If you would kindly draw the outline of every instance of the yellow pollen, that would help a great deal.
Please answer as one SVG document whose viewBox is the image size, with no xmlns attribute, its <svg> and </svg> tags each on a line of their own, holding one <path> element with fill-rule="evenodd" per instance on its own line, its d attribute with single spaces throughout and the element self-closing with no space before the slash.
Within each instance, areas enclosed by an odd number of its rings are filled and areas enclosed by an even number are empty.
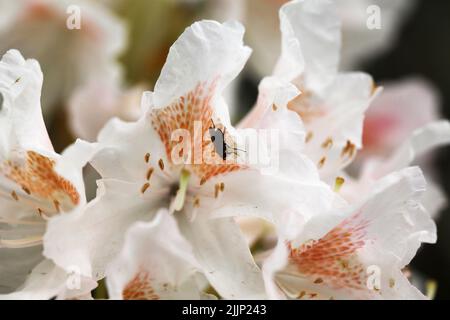
<svg viewBox="0 0 450 320">
<path fill-rule="evenodd" d="M 339 192 L 341 188 L 345 181 L 346 180 L 342 177 L 336 177 L 335 182 L 334 190 L 335 192 Z"/>
</svg>

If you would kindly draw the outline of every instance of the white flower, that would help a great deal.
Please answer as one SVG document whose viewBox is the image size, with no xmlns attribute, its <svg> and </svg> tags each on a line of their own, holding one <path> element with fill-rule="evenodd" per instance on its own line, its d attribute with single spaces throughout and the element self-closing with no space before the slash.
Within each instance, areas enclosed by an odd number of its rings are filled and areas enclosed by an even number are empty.
<svg viewBox="0 0 450 320">
<path fill-rule="evenodd" d="M 338 73 L 339 53 L 341 43 L 340 28 L 340 22 L 333 2 L 325 0 L 312 1 L 308 0 L 298 0 L 284 5 L 280 10 L 280 14 L 282 37 L 282 52 L 273 76 L 285 81 L 289 81 L 296 86 L 302 92 L 298 97 L 289 103 L 288 108 L 298 113 L 303 121 L 307 131 L 305 152 L 317 166 L 323 179 L 334 179 L 337 173 L 351 162 L 362 145 L 361 141 L 364 113 L 376 93 L 371 77 L 362 73 Z M 263 113 L 264 106 L 259 103 L 243 122 L 241 126 L 251 126 L 258 122 L 258 115 Z"/>
<path fill-rule="evenodd" d="M 179 230 L 175 218 L 166 210 L 160 210 L 151 222 L 137 222 L 129 228 L 126 235 L 123 248 L 120 254 L 110 266 L 106 272 L 107 276 L 108 291 L 110 299 L 140 300 L 179 299 L 199 299 L 203 297 L 201 284 L 195 277 L 200 275 L 201 270 L 194 256 L 192 249 Z"/>
<path fill-rule="evenodd" d="M 0 235 L 0 293 L 8 293 L 16 290 L 21 286 L 32 269 L 39 263 L 39 272 L 33 272 L 20 293 L 20 297 L 36 298 L 31 289 L 35 282 L 31 279 L 44 278 L 43 273 L 62 272 L 52 264 L 43 260 L 42 251 L 42 240 L 47 220 L 53 216 L 69 211 L 85 202 L 83 182 L 81 172 L 82 166 L 78 167 L 70 162 L 74 156 L 80 165 L 87 160 L 82 148 L 76 156 L 69 150 L 62 157 L 54 152 L 43 121 L 40 105 L 40 97 L 43 77 L 39 64 L 34 60 L 25 60 L 17 50 L 10 50 L 0 60 Z M 39 293 L 48 298 L 60 292 L 60 284 L 56 289 L 53 282 L 47 282 Z"/>
<path fill-rule="evenodd" d="M 119 68 L 115 60 L 125 45 L 125 30 L 121 23 L 102 6 L 90 0 L 69 1 L 37 0 L 9 1 L 1 0 L 0 5 L 2 13 L 9 15 L 7 21 L 0 25 L 0 53 L 12 48 L 19 49 L 25 55 L 36 59 L 40 62 L 46 76 L 46 80 L 44 84 L 42 102 L 44 115 L 50 119 L 52 113 L 59 103 L 63 103 L 70 95 L 75 88 L 100 75 L 107 77 L 118 76 Z M 71 29 L 67 28 L 67 21 L 71 19 L 70 15 L 79 13 L 67 10 L 74 5 L 79 9 L 80 28 Z"/>
<path fill-rule="evenodd" d="M 336 0 L 337 13 L 342 22 L 342 33 L 345 40 L 343 44 L 340 65 L 342 70 L 352 70 L 365 60 L 379 55 L 393 44 L 398 31 L 403 21 L 408 17 L 408 13 L 415 7 L 416 1 L 404 0 L 391 1 L 387 0 Z M 265 75 L 271 72 L 279 56 L 280 33 L 277 27 L 279 22 L 277 12 L 280 6 L 290 1 L 284 0 L 238 0 L 236 1 L 214 1 L 214 6 L 219 7 L 228 4 L 228 10 L 222 10 L 227 17 L 231 12 L 246 22 L 248 43 L 255 51 L 250 60 L 251 69 L 259 75 Z M 372 30 L 367 27 L 367 21 L 370 16 L 368 9 L 372 5 L 379 6 L 381 13 L 381 28 Z"/>
<path fill-rule="evenodd" d="M 407 167 L 412 164 L 420 164 L 427 179 L 428 187 L 422 199 L 423 204 L 434 219 L 446 203 L 445 196 L 438 185 L 433 181 L 435 176 L 430 164 L 433 149 L 450 143 L 450 126 L 448 121 L 438 120 L 438 99 L 432 88 L 421 80 L 410 79 L 394 84 L 388 84 L 382 94 L 376 99 L 366 113 L 363 141 L 364 147 L 354 163 L 349 169 L 351 176 L 342 173 L 341 176 L 345 178 L 345 182 L 340 189 L 340 194 L 351 202 L 369 190 L 374 181 L 390 173 Z"/>
<path fill-rule="evenodd" d="M 389 175 L 376 183 L 367 197 L 352 205 L 335 209 L 329 213 L 312 218 L 296 235 L 280 232 L 277 246 L 263 267 L 267 287 L 271 298 L 314 299 L 421 299 L 425 298 L 416 288 L 411 285 L 403 274 L 402 269 L 410 262 L 422 242 L 432 243 L 436 241 L 436 226 L 420 203 L 420 198 L 425 189 L 426 183 L 419 168 L 411 167 Z"/>
<path fill-rule="evenodd" d="M 134 86 L 125 90 L 119 83 L 117 78 L 109 79 L 90 81 L 87 85 L 77 89 L 68 102 L 69 112 L 68 120 L 73 134 L 79 138 L 89 141 L 95 141 L 99 132 L 110 119 L 117 117 L 125 121 L 134 121 L 138 120 L 141 113 L 140 105 L 140 101 L 142 94 L 143 86 Z"/>
<path fill-rule="evenodd" d="M 345 182 L 340 188 L 340 193 L 347 201 L 352 202 L 357 201 L 361 195 L 366 194 L 370 189 L 375 181 L 391 173 L 405 168 L 412 164 L 435 148 L 441 146 L 450 144 L 450 123 L 445 120 L 432 122 L 420 128 L 413 131 L 410 136 L 405 139 L 401 145 L 387 156 L 376 156 L 368 157 L 362 164 L 360 172 L 355 178 L 341 173 L 344 178 Z M 431 181 L 427 190 L 421 199 L 424 205 L 434 218 L 446 202 L 445 197 L 439 187 Z"/>
<path fill-rule="evenodd" d="M 240 162 L 229 153 L 225 161 L 210 137 L 212 125 L 224 132 L 225 140 L 230 146 L 239 135 L 230 125 L 228 111 L 221 95 L 223 90 L 241 70 L 250 53 L 250 49 L 242 44 L 243 27 L 236 23 L 221 24 L 211 21 L 203 21 L 190 26 L 173 45 L 153 93 L 146 93 L 143 98 L 144 115 L 135 123 L 125 123 L 116 119 L 109 122 L 99 135 L 99 151 L 91 162 L 101 176 L 97 197 L 86 209 L 51 220 L 45 239 L 45 254 L 63 268 L 77 264 L 85 276 L 103 277 L 106 265 L 115 257 L 121 248 L 126 230 L 137 221 L 151 221 L 160 207 L 168 207 L 175 216 L 182 234 L 191 245 L 196 259 L 203 269 L 204 275 L 221 296 L 227 298 L 259 298 L 264 296 L 262 278 L 245 241 L 232 217 L 242 215 L 262 217 L 273 222 L 277 220 L 278 213 L 289 208 L 295 209 L 304 217 L 312 216 L 319 210 L 330 208 L 334 195 L 320 179 L 314 165 L 300 153 L 301 143 L 287 145 L 287 141 L 300 141 L 298 135 L 305 136 L 297 115 L 286 109 L 287 97 L 296 88 L 280 88 L 279 94 L 274 97 L 279 104 L 279 111 L 272 114 L 275 120 L 288 119 L 285 130 L 280 131 L 281 141 L 280 154 L 279 173 L 263 174 L 260 167 Z M 192 145 L 179 149 L 179 140 L 173 141 L 171 135 L 179 128 L 185 128 L 193 138 Z M 194 161 L 180 163 L 174 161 L 180 156 Z M 200 145 L 203 151 L 198 159 L 195 151 Z M 196 122 L 202 126 L 197 133 Z"/>
<path fill-rule="evenodd" d="M 355 160 L 356 162 L 361 161 L 370 156 L 387 156 L 408 138 L 413 131 L 439 118 L 439 100 L 435 89 L 428 83 L 422 79 L 408 78 L 403 80 L 394 82 L 383 83 L 383 91 L 373 102 L 367 110 L 365 114 L 363 138 L 363 148 Z"/>
</svg>

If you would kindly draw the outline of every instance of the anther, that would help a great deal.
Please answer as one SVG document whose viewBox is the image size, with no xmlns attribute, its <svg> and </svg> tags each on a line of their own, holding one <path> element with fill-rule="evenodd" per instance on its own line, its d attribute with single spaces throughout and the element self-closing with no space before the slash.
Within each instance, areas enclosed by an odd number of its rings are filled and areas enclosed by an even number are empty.
<svg viewBox="0 0 450 320">
<path fill-rule="evenodd" d="M 336 177 L 335 182 L 334 190 L 335 192 L 339 192 L 341 188 L 345 181 L 346 180 L 342 177 Z"/>
<path fill-rule="evenodd" d="M 331 137 L 329 137 L 322 143 L 321 147 L 322 145 L 322 148 L 326 149 L 330 149 L 333 145 L 333 141 Z"/>
<path fill-rule="evenodd" d="M 352 142 L 348 140 L 346 143 L 345 147 L 343 148 L 341 153 L 341 157 L 345 157 L 343 156 L 348 155 L 349 158 L 352 158 L 355 152 L 355 146 Z"/>
<path fill-rule="evenodd" d="M 23 186 L 22 186 L 23 191 L 27 193 L 29 196 L 31 193 L 30 191 L 27 187 Z"/>
<path fill-rule="evenodd" d="M 198 208 L 200 205 L 200 200 L 197 196 L 194 200 L 193 206 L 196 208 Z"/>
<path fill-rule="evenodd" d="M 150 182 L 149 184 L 148 182 L 144 184 L 141 188 L 141 192 L 143 195 L 150 186 Z"/>
<path fill-rule="evenodd" d="M 313 132 L 311 131 L 309 131 L 306 136 L 305 141 L 307 143 L 311 141 L 313 137 Z"/>
<path fill-rule="evenodd" d="M 323 283 L 323 279 L 321 278 L 317 278 L 314 282 L 314 284 L 319 284 Z"/>
<path fill-rule="evenodd" d="M 158 164 L 161 170 L 163 171 L 164 169 L 164 163 L 162 159 L 159 159 Z"/>
<path fill-rule="evenodd" d="M 151 177 L 154 171 L 154 168 L 152 167 L 150 168 L 149 168 L 146 175 L 146 179 L 149 180 L 150 180 Z"/>
<path fill-rule="evenodd" d="M 12 198 L 17 201 L 19 201 L 19 199 L 15 191 L 12 191 L 11 194 Z"/>
<path fill-rule="evenodd" d="M 56 210 L 58 212 L 60 212 L 60 204 L 58 200 L 54 200 L 53 202 Z"/>
<path fill-rule="evenodd" d="M 318 168 L 320 169 L 324 166 L 326 161 L 326 157 L 325 156 L 321 158 L 318 163 Z"/>
<path fill-rule="evenodd" d="M 219 193 L 220 189 L 220 184 L 216 184 L 215 187 L 215 192 L 214 194 L 215 198 L 218 198 Z"/>
<path fill-rule="evenodd" d="M 146 163 L 148 163 L 150 159 L 150 153 L 146 153 L 144 158 Z"/>
</svg>

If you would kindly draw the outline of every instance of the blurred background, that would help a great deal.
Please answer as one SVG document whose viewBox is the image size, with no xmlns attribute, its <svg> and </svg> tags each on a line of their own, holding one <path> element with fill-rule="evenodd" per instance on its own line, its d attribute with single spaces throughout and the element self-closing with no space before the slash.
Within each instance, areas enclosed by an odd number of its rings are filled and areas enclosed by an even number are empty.
<svg viewBox="0 0 450 320">
<path fill-rule="evenodd" d="M 391 48 L 382 55 L 368 59 L 361 64 L 362 69 L 370 73 L 378 80 L 395 80 L 410 76 L 420 76 L 428 80 L 435 87 L 440 98 L 440 110 L 442 117 L 450 119 L 450 2 L 443 0 L 430 1 L 420 0 L 414 7 L 410 15 L 400 27 L 400 31 Z M 423 273 L 437 280 L 438 284 L 437 299 L 450 299 L 450 210 L 446 205 L 437 219 L 438 231 L 438 241 L 436 245 L 426 245 L 413 261 L 413 266 Z M 448 198 L 450 194 L 450 148 L 446 147 L 438 150 L 433 162 L 436 167 L 438 183 L 443 187 Z"/>
<path fill-rule="evenodd" d="M 61 151 L 78 137 L 92 141 L 106 121 L 115 115 L 127 121 L 139 117 L 139 101 L 143 90 L 152 90 L 171 45 L 188 25 L 197 20 L 207 18 L 222 21 L 233 19 L 241 21 L 246 27 L 246 44 L 253 48 L 253 54 L 245 69 L 226 94 L 235 123 L 253 106 L 256 100 L 258 84 L 262 77 L 270 75 L 279 53 L 280 43 L 278 9 L 285 1 L 281 0 L 88 0 L 0 0 L 0 55 L 12 48 L 19 49 L 25 57 L 38 59 L 44 72 L 42 105 L 47 126 L 56 151 Z M 365 137 L 368 152 L 388 152 L 402 141 L 416 128 L 427 122 L 443 117 L 450 119 L 450 0 L 336 0 L 343 27 L 343 38 L 341 71 L 358 70 L 369 72 L 379 84 L 385 85 L 385 92 L 369 115 L 365 127 L 369 128 L 373 120 L 395 109 L 399 126 L 393 130 L 381 131 L 378 137 Z M 423 247 L 410 268 L 424 279 L 434 279 L 438 286 L 436 299 L 450 299 L 450 213 L 447 204 L 436 204 L 439 210 L 435 217 L 438 224 L 438 244 Z M 450 148 L 442 148 L 424 160 L 426 172 L 450 197 Z M 381 29 L 370 30 L 366 25 L 368 15 L 367 8 L 372 5 L 379 6 L 381 15 Z"/>
</svg>

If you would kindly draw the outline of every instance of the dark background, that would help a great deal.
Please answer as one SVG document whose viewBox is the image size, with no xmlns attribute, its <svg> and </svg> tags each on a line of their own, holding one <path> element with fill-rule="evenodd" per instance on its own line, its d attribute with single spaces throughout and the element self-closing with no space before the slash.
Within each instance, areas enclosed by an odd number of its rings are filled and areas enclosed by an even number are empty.
<svg viewBox="0 0 450 320">
<path fill-rule="evenodd" d="M 433 83 L 440 92 L 442 101 L 441 112 L 443 117 L 450 118 L 450 1 L 442 0 L 420 0 L 409 18 L 405 21 L 398 38 L 391 50 L 372 61 L 366 61 L 361 68 L 370 73 L 377 81 L 401 79 L 406 76 L 420 75 Z M 438 241 L 436 245 L 425 245 L 413 261 L 412 266 L 426 275 L 438 281 L 437 299 L 450 299 L 450 211 L 448 207 L 442 212 L 438 221 Z M 450 198 L 450 147 L 442 148 L 436 153 L 435 161 L 439 181 L 445 190 L 448 198 Z"/>
</svg>

